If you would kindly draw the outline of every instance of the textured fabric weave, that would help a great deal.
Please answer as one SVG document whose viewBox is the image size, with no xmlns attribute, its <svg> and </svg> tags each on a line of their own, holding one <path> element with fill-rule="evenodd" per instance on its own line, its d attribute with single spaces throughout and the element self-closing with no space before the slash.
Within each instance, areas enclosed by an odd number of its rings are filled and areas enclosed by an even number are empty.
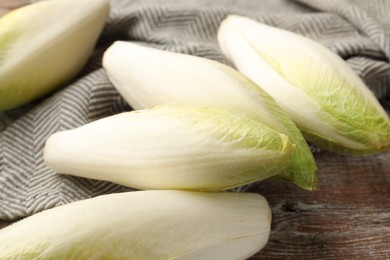
<svg viewBox="0 0 390 260">
<path fill-rule="evenodd" d="M 116 40 L 139 42 L 156 48 L 195 55 L 226 63 L 217 43 L 216 32 L 221 21 L 229 14 L 237 14 L 247 16 L 270 25 L 289 30 L 308 37 L 324 45 L 345 59 L 348 63 L 363 79 L 381 101 L 389 105 L 390 87 L 390 1 L 384 0 L 359 1 L 337 0 L 241 0 L 237 1 L 219 0 L 113 0 L 110 17 L 98 43 L 95 52 L 81 74 L 73 81 L 59 91 L 19 109 L 2 113 L 0 115 L 0 219 L 17 219 L 62 204 L 103 194 L 125 191 L 132 189 L 111 183 L 55 174 L 43 162 L 43 150 L 45 141 L 49 135 L 60 130 L 71 129 L 100 118 L 131 109 L 113 87 L 101 66 L 101 56 L 105 49 Z"/>
</svg>

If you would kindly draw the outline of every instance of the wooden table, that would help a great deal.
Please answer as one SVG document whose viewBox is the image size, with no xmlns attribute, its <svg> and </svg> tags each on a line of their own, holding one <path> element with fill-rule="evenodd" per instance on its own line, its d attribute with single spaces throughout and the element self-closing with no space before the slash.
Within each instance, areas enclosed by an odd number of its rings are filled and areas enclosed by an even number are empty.
<svg viewBox="0 0 390 260">
<path fill-rule="evenodd" d="M 316 154 L 319 181 L 318 190 L 312 192 L 301 190 L 292 185 L 285 183 L 261 183 L 248 191 L 257 192 L 265 196 L 270 204 L 273 214 L 272 231 L 268 245 L 252 259 L 373 259 L 390 259 L 390 152 L 370 157 L 352 157 L 343 156 L 325 152 Z"/>
<path fill-rule="evenodd" d="M 2 16 L 10 10 L 20 7 L 29 3 L 31 2 L 27 0 L 0 0 L 0 16 Z"/>
<path fill-rule="evenodd" d="M 269 242 L 266 247 L 250 259 L 350 259 L 390 259 L 390 150 L 389 152 L 369 157 L 348 157 L 325 152 L 316 154 L 316 160 L 319 168 L 318 172 L 319 184 L 317 191 L 304 191 L 291 184 L 280 182 L 262 182 L 247 191 L 252 192 L 257 192 L 265 196 L 268 200 L 272 209 L 273 217 L 272 231 Z M 23 0 L 0 0 L 0 16 L 8 10 L 23 5 L 29 1 Z M 0 228 L 10 223 L 0 220 Z"/>
</svg>

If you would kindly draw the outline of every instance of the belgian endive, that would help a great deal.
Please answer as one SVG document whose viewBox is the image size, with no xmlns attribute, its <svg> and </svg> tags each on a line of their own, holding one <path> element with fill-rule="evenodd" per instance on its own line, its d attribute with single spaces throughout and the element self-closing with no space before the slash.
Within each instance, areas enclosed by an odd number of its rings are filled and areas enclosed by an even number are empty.
<svg viewBox="0 0 390 260">
<path fill-rule="evenodd" d="M 240 71 L 266 90 L 294 121 L 308 140 L 320 147 L 331 151 L 349 154 L 369 154 L 381 151 L 387 148 L 390 143 L 390 121 L 384 110 L 366 85 L 344 60 L 323 46 L 309 39 L 294 33 L 266 25 L 244 17 L 232 15 L 222 22 L 218 33 L 218 37 L 221 48 L 226 55 Z"/>
<path fill-rule="evenodd" d="M 0 111 L 16 108 L 51 92 L 60 87 L 79 73 L 91 54 L 100 33 L 104 25 L 109 12 L 109 0 L 53 0 L 49 1 L 41 1 L 12 11 L 0 19 Z"/>
<path fill-rule="evenodd" d="M 128 42 L 117 41 L 108 49 L 103 56 L 103 65 L 110 79 L 116 88 L 133 108 L 138 109 L 148 108 L 158 105 L 168 105 L 198 107 L 208 107 L 222 109 L 246 118 L 258 121 L 276 130 L 289 136 L 292 143 L 297 145 L 292 155 L 291 162 L 287 169 L 278 176 L 292 181 L 301 187 L 307 189 L 315 188 L 317 180 L 315 175 L 316 165 L 312 154 L 306 142 L 300 132 L 294 124 L 275 103 L 270 96 L 256 86 L 253 82 L 231 67 L 205 58 L 159 50 Z"/>
<path fill-rule="evenodd" d="M 127 112 L 101 119 L 75 129 L 56 133 L 48 138 L 44 151 L 44 160 L 55 172 L 108 181 L 132 187 L 144 189 L 173 189 L 218 191 L 240 186 L 270 177 L 285 169 L 289 162 L 293 146 L 286 135 L 281 134 L 256 121 L 242 118 L 225 111 L 204 108 L 162 107 L 153 108 L 155 109 Z"/>
<path fill-rule="evenodd" d="M 233 260 L 246 259 L 260 250 L 266 245 L 270 233 L 271 215 L 270 207 L 263 196 L 252 193 L 209 193 L 182 191 L 139 191 L 106 195 L 94 198 L 71 203 L 41 212 L 0 230 L 0 259 L 86 259 L 177 259 L 212 260 L 216 259 Z"/>
</svg>

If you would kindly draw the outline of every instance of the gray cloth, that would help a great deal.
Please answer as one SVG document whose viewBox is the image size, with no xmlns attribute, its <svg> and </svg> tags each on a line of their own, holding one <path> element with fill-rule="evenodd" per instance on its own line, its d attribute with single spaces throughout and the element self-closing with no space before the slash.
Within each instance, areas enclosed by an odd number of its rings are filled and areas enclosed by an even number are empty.
<svg viewBox="0 0 390 260">
<path fill-rule="evenodd" d="M 49 135 L 58 131 L 77 127 L 100 118 L 131 109 L 112 86 L 101 66 L 101 54 L 114 40 L 124 40 L 138 42 L 157 48 L 200 56 L 226 63 L 217 43 L 216 32 L 221 21 L 229 14 L 244 15 L 265 23 L 301 34 L 321 43 L 345 59 L 348 63 L 364 80 L 378 98 L 389 104 L 390 84 L 390 1 L 386 0 L 355 1 L 349 0 L 326 1 L 322 0 L 242 0 L 238 1 L 218 0 L 141 0 L 114 0 L 110 17 L 98 43 L 95 52 L 81 74 L 71 83 L 57 92 L 21 108 L 0 114 L 0 219 L 17 219 L 56 206 L 78 200 L 104 194 L 131 190 L 129 188 L 106 182 L 55 174 L 43 162 L 43 150 L 45 141 Z"/>
</svg>

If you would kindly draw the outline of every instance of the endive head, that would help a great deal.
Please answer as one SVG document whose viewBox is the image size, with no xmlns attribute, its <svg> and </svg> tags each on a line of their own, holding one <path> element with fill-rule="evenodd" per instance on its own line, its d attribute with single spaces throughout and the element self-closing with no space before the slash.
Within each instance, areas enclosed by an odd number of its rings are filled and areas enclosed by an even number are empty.
<svg viewBox="0 0 390 260">
<path fill-rule="evenodd" d="M 71 203 L 41 212 L 0 230 L 0 259 L 154 259 L 180 259 L 207 260 L 222 259 L 227 260 L 246 259 L 264 247 L 267 243 L 271 227 L 271 210 L 265 198 L 258 194 L 248 193 L 210 193 L 164 190 L 162 191 L 138 191 L 106 195 Z"/>
<path fill-rule="evenodd" d="M 97 39 L 104 25 L 109 12 L 109 0 L 52 0 L 38 2 L 12 11 L 0 19 L 0 111 L 18 107 L 42 96 L 61 86 L 79 73 L 93 50 Z"/>
<path fill-rule="evenodd" d="M 158 107 L 153 109 L 123 113 L 96 121 L 76 129 L 57 133 L 53 135 L 47 140 L 44 152 L 44 160 L 55 172 L 109 181 L 132 187 L 146 189 L 176 189 L 217 191 L 236 187 L 264 179 L 283 171 L 289 164 L 291 153 L 294 147 L 286 135 L 281 134 L 257 121 L 238 117 L 226 111 L 204 108 Z"/>
<path fill-rule="evenodd" d="M 136 109 L 144 109 L 159 105 L 166 105 L 196 107 L 206 107 L 222 109 L 246 118 L 258 121 L 277 131 L 287 135 L 296 146 L 291 159 L 291 163 L 283 174 L 283 178 L 292 181 L 302 188 L 313 189 L 316 185 L 316 179 L 315 175 L 316 167 L 313 156 L 301 134 L 294 124 L 285 114 L 269 95 L 259 88 L 256 84 L 236 70 L 226 65 L 204 58 L 183 54 L 164 51 L 129 42 L 117 41 L 106 50 L 103 59 L 103 65 L 111 81 L 116 88 L 132 107 Z"/>
<path fill-rule="evenodd" d="M 269 26 L 244 17 L 232 15 L 222 22 L 218 33 L 218 37 L 221 48 L 225 54 L 241 72 L 250 78 L 269 93 L 299 127 L 307 139 L 322 148 L 337 152 L 352 154 L 368 154 L 378 152 L 387 148 L 390 143 L 390 122 L 387 115 L 375 97 L 364 83 L 341 58 L 326 48 L 311 40 L 297 34 Z"/>
</svg>

